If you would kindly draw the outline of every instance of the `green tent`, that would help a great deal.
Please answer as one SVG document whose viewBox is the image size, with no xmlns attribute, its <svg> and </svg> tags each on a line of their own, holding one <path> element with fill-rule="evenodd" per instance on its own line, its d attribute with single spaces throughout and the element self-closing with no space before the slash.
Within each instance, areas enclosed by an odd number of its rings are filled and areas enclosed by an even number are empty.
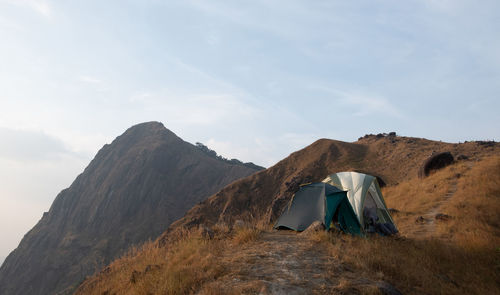
<svg viewBox="0 0 500 295">
<path fill-rule="evenodd" d="M 288 205 L 276 223 L 274 228 L 286 228 L 298 231 L 303 231 L 316 220 L 322 222 L 327 230 L 330 228 L 332 222 L 345 232 L 361 235 L 361 228 L 355 213 L 347 197 L 347 192 L 325 183 L 314 183 L 301 186 L 300 190 L 293 196 Z"/>
<path fill-rule="evenodd" d="M 397 229 L 386 205 L 377 180 L 374 176 L 356 172 L 341 172 L 332 174 L 323 180 L 323 182 L 332 185 L 341 190 L 347 191 L 347 196 L 359 222 L 362 225 L 363 231 L 369 228 L 369 219 L 376 219 L 376 225 L 383 224 L 387 227 L 390 226 L 393 233 L 397 232 Z M 370 212 L 372 216 L 370 217 Z"/>
</svg>

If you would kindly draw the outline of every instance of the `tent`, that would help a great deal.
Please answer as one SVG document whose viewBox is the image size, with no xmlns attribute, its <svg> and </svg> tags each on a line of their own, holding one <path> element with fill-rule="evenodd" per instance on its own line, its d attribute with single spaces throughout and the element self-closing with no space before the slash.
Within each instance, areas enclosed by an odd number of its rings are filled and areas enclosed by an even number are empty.
<svg viewBox="0 0 500 295">
<path fill-rule="evenodd" d="M 315 221 L 321 221 L 327 230 L 329 229 L 333 220 L 344 231 L 353 234 L 361 234 L 361 230 L 360 225 L 355 213 L 352 208 L 347 197 L 347 192 L 325 183 L 314 183 L 301 186 L 298 192 L 292 198 L 282 214 L 277 221 L 274 228 L 286 228 L 298 231 L 303 231 Z"/>
<path fill-rule="evenodd" d="M 368 230 L 370 226 L 382 227 L 382 233 L 387 234 L 396 233 L 397 231 L 392 218 L 388 210 L 384 200 L 376 177 L 358 172 L 342 172 L 329 175 L 323 182 L 331 185 L 341 190 L 347 191 L 347 196 L 350 203 L 363 230 Z M 388 226 L 390 232 L 384 232 Z"/>
</svg>

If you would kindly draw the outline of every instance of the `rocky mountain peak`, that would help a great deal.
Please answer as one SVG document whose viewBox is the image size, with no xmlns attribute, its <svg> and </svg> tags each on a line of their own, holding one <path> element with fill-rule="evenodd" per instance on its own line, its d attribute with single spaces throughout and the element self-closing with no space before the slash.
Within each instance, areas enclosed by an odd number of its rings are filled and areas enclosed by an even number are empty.
<svg viewBox="0 0 500 295">
<path fill-rule="evenodd" d="M 185 142 L 159 122 L 148 122 L 133 126 L 101 149 L 82 174 L 77 177 L 70 187 L 58 194 L 50 209 L 32 230 L 26 234 L 17 249 L 8 256 L 0 269 L 0 294 L 69 294 L 85 276 L 90 275 L 126 251 L 129 247 L 157 237 L 174 221 L 182 217 L 187 210 L 231 182 L 254 173 L 260 169 L 211 157 L 192 144 Z"/>
</svg>

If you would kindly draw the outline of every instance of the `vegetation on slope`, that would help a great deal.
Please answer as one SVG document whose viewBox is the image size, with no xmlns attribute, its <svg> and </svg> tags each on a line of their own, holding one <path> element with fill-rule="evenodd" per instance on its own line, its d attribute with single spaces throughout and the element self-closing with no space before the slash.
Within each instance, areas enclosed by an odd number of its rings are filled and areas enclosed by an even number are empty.
<svg viewBox="0 0 500 295">
<path fill-rule="evenodd" d="M 258 239 L 260 230 L 246 227 L 236 229 L 230 232 L 227 227 L 218 227 L 211 238 L 205 236 L 199 231 L 187 231 L 178 237 L 177 242 L 168 247 L 160 247 L 157 243 L 150 241 L 139 248 L 132 248 L 128 253 L 82 284 L 75 294 L 132 294 L 136 295 L 147 294 L 188 294 L 200 289 L 206 283 L 216 280 L 228 271 L 220 263 L 221 254 L 227 247 L 235 247 Z"/>
<path fill-rule="evenodd" d="M 178 246 L 184 241 L 191 243 L 192 235 L 183 235 L 184 231 L 201 223 L 212 226 L 216 233 L 227 232 L 226 224 L 235 219 L 240 218 L 270 227 L 266 220 L 268 210 L 277 203 L 270 197 L 286 193 L 286 182 L 309 175 L 315 180 L 337 169 L 344 171 L 354 157 L 354 169 L 363 169 L 382 176 L 389 184 L 383 190 L 388 206 L 399 210 L 393 216 L 401 234 L 398 239 L 375 236 L 361 238 L 329 233 L 319 233 L 304 239 L 318 244 L 316 249 L 326 248 L 331 267 L 324 267 L 329 283 L 317 290 L 317 294 L 349 293 L 376 294 L 381 291 L 372 282 L 388 282 L 406 294 L 495 294 L 500 287 L 499 217 L 500 161 L 496 147 L 478 148 L 476 143 L 443 146 L 423 140 L 421 149 L 408 147 L 417 139 L 393 139 L 396 143 L 368 137 L 362 141 L 373 141 L 369 147 L 358 145 L 322 140 L 292 155 L 268 170 L 232 184 L 202 204 L 197 206 L 168 233 L 169 240 L 160 239 L 158 251 L 164 251 L 162 257 L 142 265 L 140 256 L 151 254 L 138 252 L 130 257 L 132 266 L 123 269 L 114 263 L 110 271 L 88 280 L 82 287 L 79 294 L 120 294 L 132 288 L 129 281 L 134 271 L 144 273 L 148 263 L 161 265 L 157 270 L 163 277 L 180 273 L 174 268 L 168 269 L 169 261 L 177 261 L 176 267 L 187 264 L 195 269 L 209 268 L 197 277 L 195 270 L 184 273 L 190 277 L 182 287 L 171 282 L 172 288 L 154 289 L 160 283 L 143 275 L 148 282 L 142 285 L 153 294 L 182 294 L 186 293 L 217 294 L 222 292 L 224 285 L 233 281 L 228 279 L 245 280 L 242 271 L 250 271 L 247 277 L 252 277 L 252 271 L 266 261 L 265 255 L 272 256 L 255 236 L 261 236 L 251 232 L 226 234 L 215 234 L 217 238 L 197 244 L 204 250 L 190 249 L 196 258 L 182 264 L 183 251 Z M 417 178 L 418 166 L 432 150 L 442 151 L 447 148 L 454 150 L 454 154 L 465 154 L 470 158 L 433 173 L 425 179 Z M 241 254 L 236 247 L 248 248 L 249 243 L 263 251 L 246 260 L 238 258 Z M 255 286 L 245 289 L 237 289 L 244 293 L 254 293 L 260 290 Z M 281 263 L 270 263 L 268 267 L 276 269 L 290 267 Z M 434 218 L 439 213 L 446 215 L 442 220 Z M 325 257 L 312 259 L 310 263 L 317 263 Z M 201 264 L 207 256 L 211 261 L 206 265 Z M 399 174 L 399 170 L 406 169 L 412 173 Z M 261 280 L 273 281 L 273 274 Z M 412 153 L 409 164 L 403 160 Z M 376 168 L 377 157 L 382 168 Z M 113 277 L 123 277 L 119 283 Z M 266 232 L 264 236 L 269 237 L 272 233 Z M 393 149 L 383 150 L 388 145 Z M 226 255 L 236 255 L 232 259 Z"/>
<path fill-rule="evenodd" d="M 500 287 L 500 250 L 500 215 L 500 157 L 491 157 L 475 163 L 467 162 L 454 165 L 436 173 L 423 180 L 416 179 L 386 188 L 384 192 L 388 206 L 400 210 L 394 217 L 403 237 L 398 239 L 373 236 L 366 239 L 346 236 L 340 237 L 325 233 L 318 233 L 315 238 L 324 241 L 329 245 L 331 255 L 360 272 L 364 276 L 389 281 L 406 294 L 496 294 Z M 437 205 L 450 218 L 446 221 L 437 221 L 430 225 L 436 227 L 436 231 L 421 231 L 420 227 L 427 225 L 414 222 L 417 218 Z M 445 203 L 439 204 L 440 199 L 450 191 L 454 192 Z M 452 187 L 456 185 L 456 192 Z"/>
<path fill-rule="evenodd" d="M 196 142 L 195 146 L 200 149 L 200 150 L 206 154 L 211 157 L 231 164 L 244 166 L 252 169 L 259 170 L 265 169 L 264 167 L 256 165 L 255 164 L 251 162 L 247 162 L 245 163 L 239 160 L 234 158 L 232 159 L 228 159 L 222 156 L 217 154 L 217 152 L 209 148 L 205 145 L 203 143 L 197 142 Z"/>
</svg>

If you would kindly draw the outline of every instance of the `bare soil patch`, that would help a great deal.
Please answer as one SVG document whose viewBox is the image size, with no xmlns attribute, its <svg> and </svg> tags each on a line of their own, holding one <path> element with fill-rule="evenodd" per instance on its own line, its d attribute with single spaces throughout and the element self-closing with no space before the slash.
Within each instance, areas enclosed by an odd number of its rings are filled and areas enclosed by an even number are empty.
<svg viewBox="0 0 500 295">
<path fill-rule="evenodd" d="M 369 289 L 373 290 L 372 294 L 378 294 L 377 282 L 365 278 L 361 278 L 348 267 L 343 265 L 329 254 L 324 243 L 318 242 L 306 235 L 288 231 L 275 231 L 271 232 L 262 232 L 260 238 L 254 242 L 245 244 L 241 247 L 228 247 L 221 257 L 221 262 L 226 271 L 224 276 L 220 277 L 214 282 L 209 283 L 202 288 L 199 294 L 331 294 L 360 294 Z"/>
</svg>

